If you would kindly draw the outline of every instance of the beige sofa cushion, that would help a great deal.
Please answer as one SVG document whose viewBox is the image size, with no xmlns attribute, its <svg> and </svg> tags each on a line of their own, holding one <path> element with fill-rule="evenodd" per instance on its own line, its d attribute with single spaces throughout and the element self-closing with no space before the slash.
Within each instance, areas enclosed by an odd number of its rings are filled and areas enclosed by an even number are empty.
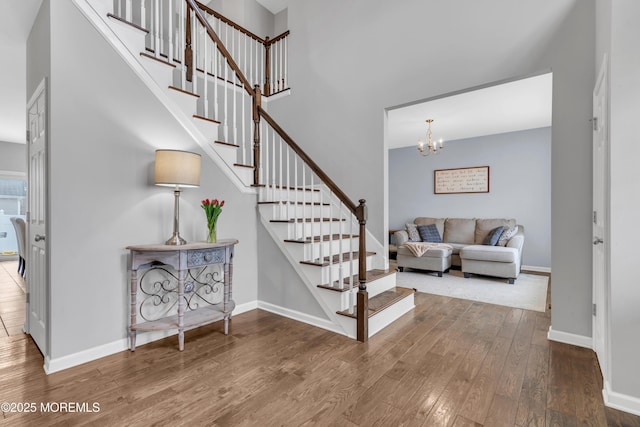
<svg viewBox="0 0 640 427">
<path fill-rule="evenodd" d="M 416 217 L 414 221 L 415 225 L 428 225 L 435 224 L 439 233 L 442 239 L 444 236 L 445 222 L 445 218 Z"/>
<path fill-rule="evenodd" d="M 485 238 L 486 238 L 490 231 L 498 227 L 502 226 L 506 229 L 510 228 L 515 227 L 516 223 L 516 219 L 476 219 L 475 230 L 474 244 L 479 245 L 483 244 Z"/>
<path fill-rule="evenodd" d="M 475 231 L 476 225 L 476 219 L 456 218 L 446 218 L 445 223 L 443 241 L 446 243 L 453 243 L 474 244 Z"/>
</svg>

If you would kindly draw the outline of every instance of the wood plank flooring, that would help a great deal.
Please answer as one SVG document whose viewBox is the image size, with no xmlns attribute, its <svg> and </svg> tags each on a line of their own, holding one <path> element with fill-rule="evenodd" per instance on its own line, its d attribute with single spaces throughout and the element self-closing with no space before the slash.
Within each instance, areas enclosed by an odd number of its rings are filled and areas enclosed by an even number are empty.
<svg viewBox="0 0 640 427">
<path fill-rule="evenodd" d="M 221 333 L 221 322 L 186 332 L 185 352 L 178 352 L 176 336 L 139 347 L 134 353 L 126 351 L 84 365 L 47 376 L 42 369 L 43 359 L 30 339 L 23 335 L 0 338 L 0 402 L 73 402 L 99 405 L 99 412 L 69 412 L 1 413 L 0 424 L 15 426 L 121 426 L 174 425 L 267 426 L 333 425 L 338 426 L 574 426 L 640 426 L 640 418 L 604 407 L 601 395 L 602 383 L 593 351 L 546 341 L 550 313 L 541 313 L 419 293 L 415 294 L 416 309 L 382 331 L 365 344 L 258 309 L 233 317 L 229 337 Z"/>
<path fill-rule="evenodd" d="M 4 337 L 22 334 L 25 317 L 25 286 L 24 281 L 17 271 L 18 261 L 4 261 L 0 263 L 0 337 Z"/>
</svg>

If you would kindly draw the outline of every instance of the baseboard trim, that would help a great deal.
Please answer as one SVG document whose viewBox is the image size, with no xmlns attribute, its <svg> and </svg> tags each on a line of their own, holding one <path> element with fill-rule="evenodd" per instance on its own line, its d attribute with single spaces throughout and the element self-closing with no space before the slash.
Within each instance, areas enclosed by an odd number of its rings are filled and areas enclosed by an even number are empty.
<svg viewBox="0 0 640 427">
<path fill-rule="evenodd" d="M 128 338 L 123 338 L 112 342 L 91 348 L 72 354 L 56 358 L 45 358 L 44 368 L 45 374 L 50 374 L 86 363 L 120 352 L 129 350 L 129 342 Z M 176 329 L 175 331 L 158 331 L 142 333 L 137 333 L 136 344 L 137 347 L 178 334 Z M 258 308 L 258 300 L 237 305 L 233 312 L 234 316 Z"/>
<path fill-rule="evenodd" d="M 602 392 L 605 405 L 612 408 L 640 416 L 640 400 L 639 398 L 619 393 L 612 391 L 609 382 L 605 381 L 604 387 Z"/>
<path fill-rule="evenodd" d="M 551 274 L 551 268 L 549 267 L 542 267 L 536 266 L 522 265 L 520 270 L 535 272 L 546 273 Z"/>
<path fill-rule="evenodd" d="M 553 330 L 550 325 L 547 337 L 549 340 L 591 349 L 592 349 L 592 338 L 590 337 L 559 331 Z"/>
<path fill-rule="evenodd" d="M 294 310 L 262 301 L 258 301 L 258 308 L 278 315 L 327 330 L 341 335 L 345 335 L 345 331 L 340 328 L 327 319 L 324 319 Z"/>
</svg>

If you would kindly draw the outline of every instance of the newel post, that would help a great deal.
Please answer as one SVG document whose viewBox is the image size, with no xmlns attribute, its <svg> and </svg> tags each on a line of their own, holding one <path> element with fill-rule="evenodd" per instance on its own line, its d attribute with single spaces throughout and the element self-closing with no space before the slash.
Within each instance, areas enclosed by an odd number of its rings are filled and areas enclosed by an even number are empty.
<svg viewBox="0 0 640 427">
<path fill-rule="evenodd" d="M 254 185 L 260 184 L 260 160 L 261 156 L 260 137 L 260 120 L 259 107 L 261 107 L 261 97 L 262 97 L 259 85 L 254 86 L 255 95 L 252 100 L 252 105 L 254 128 L 253 162 L 254 168 Z"/>
<path fill-rule="evenodd" d="M 270 83 L 271 79 L 270 60 L 270 54 L 271 44 L 268 35 L 265 39 L 265 73 L 264 90 L 264 94 L 268 97 L 270 94 Z"/>
<path fill-rule="evenodd" d="M 359 285 L 357 296 L 357 340 L 361 342 L 368 342 L 368 293 L 366 287 L 366 232 L 367 210 L 365 199 L 360 199 L 356 212 L 356 216 L 359 222 L 359 267 L 358 271 Z"/>
<path fill-rule="evenodd" d="M 184 64 L 186 68 L 186 80 L 190 82 L 192 81 L 193 71 L 193 60 L 192 41 L 191 18 L 191 7 L 188 1 L 186 4 L 185 43 Z"/>
</svg>

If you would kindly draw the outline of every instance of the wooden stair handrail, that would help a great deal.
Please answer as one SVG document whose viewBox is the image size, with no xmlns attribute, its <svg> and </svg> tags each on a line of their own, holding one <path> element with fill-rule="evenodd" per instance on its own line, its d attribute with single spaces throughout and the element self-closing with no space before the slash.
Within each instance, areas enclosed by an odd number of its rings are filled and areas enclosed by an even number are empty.
<svg viewBox="0 0 640 427">
<path fill-rule="evenodd" d="M 263 38 L 253 33 L 249 30 L 229 19 L 215 11 L 209 7 L 203 4 L 198 1 L 196 1 L 199 7 L 215 17 L 219 19 L 242 33 L 263 44 L 264 45 L 273 43 L 289 35 L 289 30 L 288 30 L 277 36 L 276 36 L 268 42 Z"/>
<path fill-rule="evenodd" d="M 265 119 L 267 122 L 292 149 L 310 168 L 345 205 L 359 220 L 358 213 L 358 206 L 352 201 L 346 195 L 329 177 L 300 147 L 278 124 L 265 110 L 260 107 L 259 106 L 258 111 L 261 117 Z"/>
<path fill-rule="evenodd" d="M 189 8 L 193 10 L 197 18 L 206 30 L 209 36 L 216 44 L 217 48 L 226 59 L 229 65 L 241 81 L 245 89 L 250 96 L 255 97 L 255 93 L 250 83 L 222 42 L 209 23 L 203 15 L 202 11 L 196 1 L 197 0 L 185 0 Z"/>
</svg>

